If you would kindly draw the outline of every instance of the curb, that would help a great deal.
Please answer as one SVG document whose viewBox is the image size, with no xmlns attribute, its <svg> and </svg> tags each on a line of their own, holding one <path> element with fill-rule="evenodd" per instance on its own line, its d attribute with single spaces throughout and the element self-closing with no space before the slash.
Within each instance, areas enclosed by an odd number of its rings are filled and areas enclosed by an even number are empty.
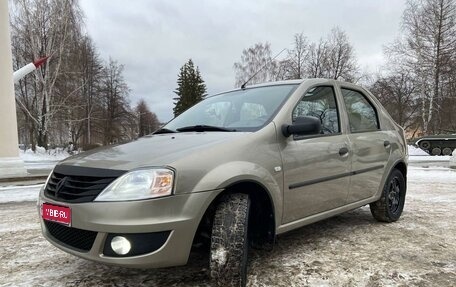
<svg viewBox="0 0 456 287">
<path fill-rule="evenodd" d="M 31 176 L 12 177 L 2 178 L 0 178 L 0 183 L 6 183 L 19 182 L 36 181 L 40 181 L 42 180 L 43 182 L 47 179 L 48 175 L 33 175 Z"/>
</svg>

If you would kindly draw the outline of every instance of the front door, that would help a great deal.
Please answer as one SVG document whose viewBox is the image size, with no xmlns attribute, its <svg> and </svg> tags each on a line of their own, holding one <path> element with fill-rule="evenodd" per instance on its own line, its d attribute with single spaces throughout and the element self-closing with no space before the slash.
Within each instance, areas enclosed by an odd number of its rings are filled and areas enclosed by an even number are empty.
<svg viewBox="0 0 456 287">
<path fill-rule="evenodd" d="M 284 206 L 283 223 L 288 223 L 318 213 L 336 208 L 345 204 L 348 192 L 351 157 L 349 150 L 349 142 L 347 136 L 342 133 L 337 99 L 333 87 L 328 85 L 311 88 L 307 91 L 295 108 L 291 116 L 293 120 L 299 116 L 312 116 L 320 119 L 322 126 L 321 134 L 309 136 L 291 136 L 283 143 L 282 152 L 284 179 Z"/>
</svg>

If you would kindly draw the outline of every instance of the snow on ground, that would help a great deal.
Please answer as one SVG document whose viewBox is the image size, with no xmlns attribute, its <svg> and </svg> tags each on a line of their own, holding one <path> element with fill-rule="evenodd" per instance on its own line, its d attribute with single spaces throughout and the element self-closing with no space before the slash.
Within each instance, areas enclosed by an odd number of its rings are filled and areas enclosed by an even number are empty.
<svg viewBox="0 0 456 287">
<path fill-rule="evenodd" d="M 408 145 L 408 154 L 411 156 L 429 156 L 429 154 L 421 149 L 421 148 L 413 146 L 414 145 Z"/>
<path fill-rule="evenodd" d="M 70 156 L 70 155 L 65 149 L 61 148 L 60 148 L 45 150 L 45 148 L 37 146 L 36 148 L 36 152 L 34 152 L 30 149 L 25 150 L 27 151 L 20 150 L 20 154 L 19 154 L 21 159 L 26 162 L 41 162 L 46 161 L 44 162 L 53 161 L 59 161 L 64 159 Z"/>
<path fill-rule="evenodd" d="M 432 156 L 428 154 L 428 153 L 417 147 L 410 145 L 408 147 L 409 159 L 409 163 L 415 164 L 414 163 L 432 162 L 436 163 L 439 162 L 443 162 L 447 163 L 451 160 L 451 156 Z"/>
<path fill-rule="evenodd" d="M 454 217 L 456 210 L 456 170 L 440 167 L 425 168 L 409 167 L 409 173 L 407 197 L 404 212 L 400 220 L 391 224 L 375 222 L 366 206 L 279 236 L 273 252 L 252 250 L 247 286 L 348 286 L 456 286 L 456 223 Z M 196 252 L 186 266 L 151 270 L 137 270 L 105 265 L 84 260 L 65 253 L 52 245 L 42 237 L 38 217 L 38 211 L 34 202 L 12 202 L 0 204 L 0 282 L 0 286 L 150 286 L 158 287 L 171 286 L 209 286 L 207 256 Z"/>
<path fill-rule="evenodd" d="M 419 162 L 449 162 L 451 157 L 452 156 L 432 156 L 428 155 L 426 156 L 409 156 L 409 161 L 410 163 Z"/>
<path fill-rule="evenodd" d="M 456 169 L 450 169 L 443 167 L 409 167 L 408 170 L 409 181 L 413 181 L 415 183 L 424 183 L 428 184 L 437 185 L 441 183 L 444 184 L 454 184 L 455 188 L 454 192 L 456 193 Z"/>
<path fill-rule="evenodd" d="M 52 170 L 57 163 L 62 160 L 70 156 L 67 150 L 62 148 L 50 149 L 46 151 L 43 147 L 37 147 L 35 153 L 31 149 L 25 150 L 19 150 L 20 158 L 24 161 L 25 167 L 30 173 L 34 173 L 45 174 Z"/>
<path fill-rule="evenodd" d="M 16 186 L 4 186 L 0 187 L 0 203 L 20 202 L 27 201 L 36 201 L 38 197 L 39 192 L 43 184 L 36 184 L 38 185 Z"/>
</svg>

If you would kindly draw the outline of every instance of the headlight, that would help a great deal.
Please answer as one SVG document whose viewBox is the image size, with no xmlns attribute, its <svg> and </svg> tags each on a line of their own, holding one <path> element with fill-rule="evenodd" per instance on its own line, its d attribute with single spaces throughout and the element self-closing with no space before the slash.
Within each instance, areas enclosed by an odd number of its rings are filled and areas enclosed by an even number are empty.
<svg viewBox="0 0 456 287">
<path fill-rule="evenodd" d="M 174 173 L 171 169 L 158 169 L 152 168 L 150 169 L 141 169 L 128 172 L 115 180 L 101 192 L 95 200 L 96 201 L 113 201 L 136 200 L 147 199 L 165 196 L 172 194 Z"/>
</svg>

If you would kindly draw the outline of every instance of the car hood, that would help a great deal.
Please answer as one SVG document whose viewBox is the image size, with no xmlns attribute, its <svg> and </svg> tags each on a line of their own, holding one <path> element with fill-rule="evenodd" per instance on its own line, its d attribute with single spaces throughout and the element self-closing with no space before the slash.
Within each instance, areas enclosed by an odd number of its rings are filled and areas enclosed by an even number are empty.
<svg viewBox="0 0 456 287">
<path fill-rule="evenodd" d="M 146 136 L 129 143 L 99 148 L 70 157 L 60 162 L 59 165 L 67 165 L 98 168 L 105 168 L 123 170 L 128 170 L 145 166 L 172 166 L 175 161 L 212 147 L 217 144 L 224 143 L 235 140 L 243 134 L 243 132 L 190 132 L 184 133 L 163 134 Z"/>
</svg>

